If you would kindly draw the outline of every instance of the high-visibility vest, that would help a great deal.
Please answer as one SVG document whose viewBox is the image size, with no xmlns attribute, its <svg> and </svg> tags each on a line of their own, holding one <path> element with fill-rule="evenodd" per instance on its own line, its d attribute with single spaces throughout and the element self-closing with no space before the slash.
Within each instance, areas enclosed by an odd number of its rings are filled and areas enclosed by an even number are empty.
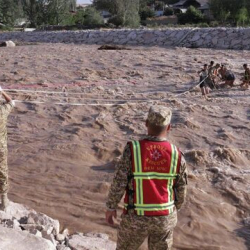
<svg viewBox="0 0 250 250">
<path fill-rule="evenodd" d="M 124 210 L 125 214 L 130 209 L 134 209 L 135 214 L 143 216 L 162 216 L 171 214 L 174 210 L 175 205 L 174 204 L 175 200 L 174 187 L 177 177 L 180 171 L 181 159 L 181 153 L 176 146 L 165 141 L 161 142 L 145 140 L 140 141 L 135 141 L 129 142 L 132 154 L 132 165 L 133 193 L 132 191 L 133 199 L 133 206 L 129 205 L 129 195 L 131 195 L 131 191 L 127 187 L 124 203 L 125 203 Z"/>
</svg>

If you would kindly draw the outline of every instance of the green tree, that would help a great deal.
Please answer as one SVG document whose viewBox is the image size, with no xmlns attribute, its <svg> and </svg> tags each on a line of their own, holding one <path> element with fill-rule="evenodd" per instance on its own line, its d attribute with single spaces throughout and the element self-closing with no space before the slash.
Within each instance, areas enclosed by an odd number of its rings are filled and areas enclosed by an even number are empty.
<svg viewBox="0 0 250 250">
<path fill-rule="evenodd" d="M 90 27 L 95 27 L 103 24 L 103 19 L 98 11 L 95 11 L 97 10 L 91 7 L 90 7 L 86 9 L 84 15 L 84 19 L 83 24 Z"/>
<path fill-rule="evenodd" d="M 15 0 L 1 0 L 0 3 L 0 22 L 4 24 L 9 26 L 13 26 L 15 19 L 15 9 L 16 5 L 14 1 Z"/>
<path fill-rule="evenodd" d="M 187 9 L 186 13 L 179 14 L 178 18 L 178 22 L 181 24 L 185 24 L 187 23 L 192 24 L 192 23 L 196 24 L 199 23 L 204 22 L 204 17 L 201 12 L 192 6 L 191 6 Z"/>
<path fill-rule="evenodd" d="M 168 7 L 168 9 L 167 7 L 164 11 L 164 15 L 166 16 L 169 16 L 174 15 L 174 10 L 173 9 Z"/>
<path fill-rule="evenodd" d="M 63 23 L 64 19 L 68 18 L 69 14 L 70 14 L 71 2 L 72 1 L 66 0 L 47 0 L 46 7 L 46 12 L 48 23 L 52 25 L 58 25 Z"/>
<path fill-rule="evenodd" d="M 84 24 L 84 20 L 85 10 L 83 9 L 78 9 L 74 18 L 75 24 L 83 25 Z"/>
<path fill-rule="evenodd" d="M 238 21 L 239 15 L 243 16 L 245 15 L 244 10 L 242 13 L 240 10 L 245 8 L 248 9 L 250 8 L 250 1 L 246 0 L 211 0 L 209 1 L 210 7 L 211 13 L 212 13 L 215 19 L 222 23 L 228 22 L 232 24 L 236 24 Z"/>
<path fill-rule="evenodd" d="M 63 25 L 72 23 L 74 18 L 73 18 L 71 13 L 70 12 L 75 10 L 76 4 L 76 0 L 22 0 L 22 3 L 24 11 L 28 18 L 31 24 L 31 26 L 35 27 L 44 24 L 56 25 L 61 24 Z"/>
<path fill-rule="evenodd" d="M 242 8 L 238 11 L 237 18 L 237 26 L 240 25 L 246 26 L 245 25 L 245 23 L 248 21 L 249 17 L 248 11 L 247 8 L 244 7 Z"/>
<path fill-rule="evenodd" d="M 100 10 L 106 10 L 110 12 L 113 16 L 113 19 L 112 17 L 110 21 L 112 24 L 114 19 L 117 25 L 118 22 L 123 26 L 136 27 L 140 24 L 140 20 L 139 11 L 141 4 L 139 0 L 94 0 L 93 3 L 96 8 Z"/>
<path fill-rule="evenodd" d="M 117 14 L 117 5 L 115 0 L 93 0 L 93 6 L 98 10 L 104 10 L 110 12 L 112 14 Z"/>
<path fill-rule="evenodd" d="M 41 1 L 31 0 L 22 0 L 23 10 L 27 17 L 30 22 L 31 27 L 36 27 L 37 25 L 37 20 L 39 12 L 39 7 L 41 3 Z"/>
<path fill-rule="evenodd" d="M 139 7 L 139 0 L 115 0 L 117 7 L 117 16 L 121 18 L 123 27 L 124 26 L 133 27 L 136 27 L 140 25 Z"/>
<path fill-rule="evenodd" d="M 151 18 L 155 16 L 155 12 L 149 7 L 144 7 L 146 8 L 140 9 L 139 14 L 142 21 L 143 19 L 143 21 L 147 19 L 147 18 Z"/>
</svg>

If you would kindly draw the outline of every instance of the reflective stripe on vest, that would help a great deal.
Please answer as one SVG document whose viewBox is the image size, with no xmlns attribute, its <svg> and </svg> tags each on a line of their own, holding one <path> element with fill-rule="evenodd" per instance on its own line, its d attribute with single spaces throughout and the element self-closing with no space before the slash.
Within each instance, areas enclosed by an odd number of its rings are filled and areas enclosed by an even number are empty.
<svg viewBox="0 0 250 250">
<path fill-rule="evenodd" d="M 169 173 L 147 172 L 142 172 L 142 168 L 141 149 L 139 141 L 133 141 L 132 144 L 133 151 L 134 169 L 133 176 L 134 174 L 135 187 L 136 185 L 135 192 L 136 198 L 135 209 L 138 215 L 144 215 L 144 211 L 158 211 L 169 210 L 169 213 L 173 212 L 174 207 L 173 188 L 174 180 L 177 176 L 177 169 L 179 156 L 179 152 L 175 146 L 171 144 L 171 160 Z M 144 204 L 143 197 L 144 197 L 143 190 L 143 180 L 152 180 L 150 179 L 163 180 L 168 180 L 167 183 L 168 199 L 169 203 L 157 204 Z M 125 210 L 127 205 L 129 204 L 125 204 Z"/>
</svg>

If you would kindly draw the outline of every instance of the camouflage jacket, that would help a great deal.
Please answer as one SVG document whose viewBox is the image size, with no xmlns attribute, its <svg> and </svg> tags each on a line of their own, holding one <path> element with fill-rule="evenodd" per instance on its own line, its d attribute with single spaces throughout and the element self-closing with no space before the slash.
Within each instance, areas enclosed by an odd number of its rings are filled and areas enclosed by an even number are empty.
<svg viewBox="0 0 250 250">
<path fill-rule="evenodd" d="M 116 167 L 116 171 L 111 186 L 108 196 L 108 200 L 106 204 L 107 208 L 112 210 L 117 208 L 118 204 L 122 198 L 128 185 L 130 190 L 133 190 L 133 179 L 128 182 L 128 176 L 132 176 L 132 156 L 131 151 L 129 145 L 126 145 L 122 156 Z M 179 200 L 174 203 L 178 211 L 184 202 L 185 201 L 187 185 L 187 173 L 186 162 L 182 154 L 180 170 L 180 175 L 177 182 L 175 186 L 178 199 Z M 166 139 L 161 139 L 154 137 L 146 136 L 148 137 L 144 138 L 153 141 L 166 141 Z M 131 201 L 131 197 L 129 200 Z M 134 204 L 129 204 L 132 205 Z"/>
<path fill-rule="evenodd" d="M 15 105 L 13 101 L 10 102 L 2 104 L 0 104 L 0 148 L 3 149 L 7 148 L 7 120 L 8 116 Z"/>
</svg>

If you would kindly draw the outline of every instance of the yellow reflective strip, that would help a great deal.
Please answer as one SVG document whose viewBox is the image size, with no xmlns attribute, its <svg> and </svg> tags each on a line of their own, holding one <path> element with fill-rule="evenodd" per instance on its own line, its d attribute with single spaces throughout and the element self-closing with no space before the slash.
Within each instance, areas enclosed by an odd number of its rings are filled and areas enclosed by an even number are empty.
<svg viewBox="0 0 250 250">
<path fill-rule="evenodd" d="M 171 161 L 170 170 L 170 174 L 173 174 L 173 170 L 174 160 L 174 148 L 172 144 L 171 145 Z"/>
<path fill-rule="evenodd" d="M 173 159 L 173 146 L 171 143 L 171 158 L 170 165 L 170 169 L 169 173 L 172 174 L 173 172 L 172 173 Z"/>
<path fill-rule="evenodd" d="M 174 208 L 174 205 L 170 206 L 172 207 L 169 207 L 165 208 L 167 207 L 163 208 L 165 207 L 161 208 L 150 208 L 136 209 L 135 207 L 135 209 L 138 213 L 138 215 L 145 215 L 140 213 L 144 212 L 143 213 L 145 212 L 143 211 L 150 211 L 148 212 L 153 211 L 157 211 L 170 210 Z"/>
<path fill-rule="evenodd" d="M 154 176 L 170 177 L 175 177 L 178 175 L 176 174 L 161 173 L 155 172 L 143 172 L 141 173 L 134 173 L 134 174 L 135 177 Z"/>
<path fill-rule="evenodd" d="M 141 150 L 140 143 L 141 142 L 137 141 L 137 146 L 138 158 L 139 172 L 142 173 L 142 167 L 141 154 Z"/>
<path fill-rule="evenodd" d="M 139 169 L 138 163 L 137 156 L 138 158 L 137 151 L 136 142 L 134 141 L 132 141 L 133 149 L 134 160 L 135 172 L 138 172 L 138 167 Z"/>
<path fill-rule="evenodd" d="M 139 197 L 140 193 L 139 186 L 140 186 L 139 181 L 141 181 L 137 179 L 136 181 L 135 179 L 136 183 L 136 202 L 140 204 L 140 195 Z"/>
<path fill-rule="evenodd" d="M 177 160 L 177 150 L 175 146 L 171 144 L 171 161 L 170 174 L 172 174 L 172 175 L 176 174 Z M 171 201 L 173 200 L 173 179 L 170 179 L 168 183 L 168 187 L 169 193 L 168 200 Z"/>
<path fill-rule="evenodd" d="M 172 193 L 172 182 L 170 178 L 168 181 L 167 187 L 168 193 L 168 201 L 171 202 L 172 200 L 172 195 L 171 197 Z M 174 148 L 172 144 L 171 145 L 171 159 L 170 170 L 170 174 L 173 174 L 173 170 L 174 154 Z"/>
<path fill-rule="evenodd" d="M 134 175 L 138 176 L 142 175 L 146 175 L 144 176 L 149 175 L 154 175 L 169 176 L 175 177 L 178 175 L 176 174 L 171 174 L 165 173 L 151 172 L 144 172 L 140 173 L 135 173 Z"/>
<path fill-rule="evenodd" d="M 139 204 L 143 204 L 143 197 L 142 184 L 142 180 L 140 179 L 138 179 L 138 182 L 139 186 L 138 184 L 139 198 L 139 202 L 138 200 Z"/>
<path fill-rule="evenodd" d="M 177 170 L 178 161 L 179 153 L 176 147 L 177 146 L 174 146 L 175 150 L 175 156 L 174 169 L 173 174 L 176 174 Z"/>
<path fill-rule="evenodd" d="M 144 211 L 141 209 L 135 209 L 138 213 L 138 215 L 144 215 Z"/>
<path fill-rule="evenodd" d="M 149 180 L 153 179 L 160 180 L 172 180 L 176 178 L 177 177 L 168 177 L 158 176 L 160 177 L 154 176 L 149 176 L 137 177 L 139 176 L 136 177 L 135 175 L 134 179 Z"/>
<path fill-rule="evenodd" d="M 147 207 L 165 207 L 170 206 L 174 204 L 174 201 L 171 201 L 171 202 L 160 204 L 140 204 L 136 203 L 135 205 L 139 207 L 144 207 L 142 208 Z"/>
<path fill-rule="evenodd" d="M 171 201 L 173 201 L 173 180 L 169 180 L 169 191 L 170 189 L 169 194 L 169 201 L 168 199 L 169 203 Z"/>
<path fill-rule="evenodd" d="M 138 178 L 137 180 L 136 178 L 138 187 L 137 189 L 137 193 L 138 201 L 137 199 L 138 204 L 143 204 L 143 180 L 142 178 Z M 137 164 L 138 166 L 137 171 L 139 171 L 135 174 L 142 173 L 141 155 L 141 153 L 140 145 L 139 141 L 135 141 L 136 146 Z M 142 211 L 141 215 L 144 214 Z"/>
</svg>

